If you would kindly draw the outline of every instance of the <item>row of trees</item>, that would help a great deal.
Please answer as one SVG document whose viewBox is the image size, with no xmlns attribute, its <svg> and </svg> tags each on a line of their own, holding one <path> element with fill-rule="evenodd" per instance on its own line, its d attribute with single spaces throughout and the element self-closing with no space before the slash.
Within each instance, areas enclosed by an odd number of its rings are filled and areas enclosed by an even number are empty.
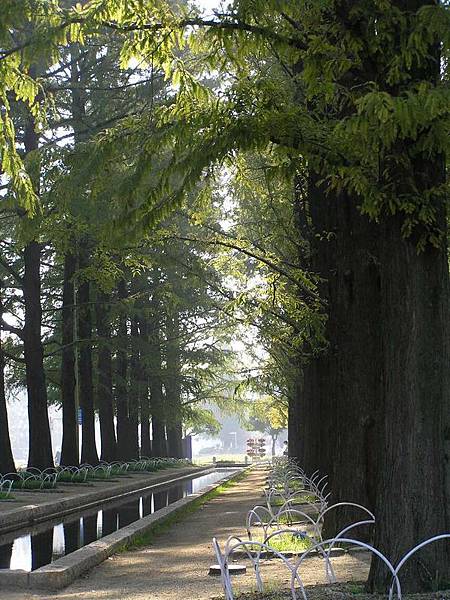
<svg viewBox="0 0 450 600">
<path fill-rule="evenodd" d="M 0 473 L 15 471 L 8 430 L 7 403 L 8 390 L 27 389 L 29 424 L 29 465 L 43 469 L 54 465 L 47 408 L 51 402 L 62 406 L 63 422 L 61 465 L 135 459 L 140 455 L 183 457 L 182 430 L 216 432 L 218 423 L 199 403 L 221 397 L 221 383 L 215 379 L 219 367 L 229 358 L 226 350 L 228 318 L 224 311 L 218 273 L 211 261 L 186 239 L 195 228 L 195 216 L 186 211 L 165 219 L 165 237 L 151 230 L 140 236 L 130 235 L 125 227 L 118 232 L 110 227 L 122 207 L 109 196 L 110 185 L 122 186 L 126 176 L 126 148 L 119 161 L 102 172 L 109 186 L 97 186 L 95 199 L 79 184 L 60 185 L 61 180 L 68 172 L 73 151 L 81 152 L 97 132 L 167 99 L 168 92 L 162 88 L 161 75 L 148 65 L 119 70 L 120 47 L 113 36 L 104 36 L 84 46 L 74 42 L 62 49 L 56 66 L 33 61 L 26 75 L 42 90 L 36 99 L 40 116 L 17 95 L 8 98 L 17 151 L 28 172 L 36 205 L 25 208 L 12 180 L 4 177 L 1 207 L 0 271 L 1 275 L 0 419 Z M 26 19 L 15 24 L 14 37 L 21 41 L 33 32 Z M 101 449 L 97 447 L 95 439 L 96 414 L 100 423 Z M 215 211 L 200 207 L 204 220 Z M 78 441 L 78 421 L 81 415 L 81 437 Z M 164 155 L 156 155 L 155 161 L 164 161 Z M 136 147 L 127 149 L 136 155 Z"/>
<path fill-rule="evenodd" d="M 449 12 L 447 4 L 428 0 L 303 2 L 287 0 L 236 0 L 207 21 L 192 7 L 164 1 L 137 3 L 114 0 L 95 0 L 68 12 L 57 2 L 46 4 L 46 27 L 34 16 L 45 35 L 27 36 L 24 42 L 10 40 L 7 22 L 2 33 L 6 49 L 0 57 L 8 70 L 17 69 L 17 54 L 22 60 L 18 78 L 3 78 L 2 89 L 25 99 L 34 108 L 39 90 L 25 88 L 31 49 L 44 48 L 43 57 L 88 37 L 97 43 L 106 32 L 117 39 L 123 66 L 132 59 L 158 65 L 172 82 L 165 102 L 145 104 L 137 113 L 122 119 L 92 143 L 83 143 L 67 166 L 59 190 L 65 199 L 78 193 L 109 208 L 110 220 L 126 222 L 121 230 L 139 236 L 189 197 L 205 198 L 217 182 L 240 191 L 240 216 L 230 229 L 216 228 L 201 244 L 237 250 L 260 270 L 237 297 L 227 298 L 259 332 L 277 377 L 258 377 L 256 382 L 289 401 L 290 451 L 307 470 L 328 473 L 336 499 L 364 503 L 377 514 L 374 544 L 395 562 L 418 541 L 449 528 L 449 513 L 444 483 L 444 426 L 449 413 L 448 348 L 448 294 L 446 154 L 448 150 L 449 96 L 448 82 Z M 449 579 L 449 552 L 437 546 L 427 548 L 403 573 L 407 588 L 418 590 L 430 583 L 429 573 Z M 5 128 L 9 176 L 25 207 L 33 203 L 32 177 L 21 178 L 20 162 L 7 144 L 12 134 Z M 377 560 L 372 563 L 369 588 L 385 589 L 388 578 Z M 213 86 L 207 77 L 212 71 L 221 74 L 221 85 Z M 223 180 L 223 165 L 228 165 L 235 184 Z M 326 525 L 334 530 L 348 519 L 344 510 L 339 520 Z M 269 231 L 271 210 L 277 215 L 275 230 Z M 250 176 L 243 179 L 242 159 Z"/>
</svg>

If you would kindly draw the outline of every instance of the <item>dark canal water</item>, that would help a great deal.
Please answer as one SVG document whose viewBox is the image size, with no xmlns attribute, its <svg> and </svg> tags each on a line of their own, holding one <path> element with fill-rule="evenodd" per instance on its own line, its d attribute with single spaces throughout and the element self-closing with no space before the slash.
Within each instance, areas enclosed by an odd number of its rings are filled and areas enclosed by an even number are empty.
<svg viewBox="0 0 450 600">
<path fill-rule="evenodd" d="M 230 471 L 218 470 L 211 473 L 183 481 L 177 484 L 166 487 L 158 487 L 155 491 L 136 496 L 125 501 L 111 501 L 88 511 L 70 515 L 62 520 L 49 522 L 30 528 L 8 533 L 0 537 L 0 569 L 22 569 L 26 571 L 32 571 L 52 562 L 82 547 L 165 507 L 188 495 L 199 492 L 206 487 L 223 479 Z"/>
</svg>

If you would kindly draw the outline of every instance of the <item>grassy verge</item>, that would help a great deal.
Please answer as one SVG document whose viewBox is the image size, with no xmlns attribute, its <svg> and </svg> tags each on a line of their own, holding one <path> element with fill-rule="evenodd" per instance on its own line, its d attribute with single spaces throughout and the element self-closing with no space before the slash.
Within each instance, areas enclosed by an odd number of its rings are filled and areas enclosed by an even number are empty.
<svg viewBox="0 0 450 600">
<path fill-rule="evenodd" d="M 4 492 L 0 492 L 0 500 L 14 500 L 14 496 L 13 496 L 9 493 Z"/>
<path fill-rule="evenodd" d="M 311 540 L 307 538 L 306 539 L 289 533 L 285 533 L 271 538 L 268 543 L 270 547 L 279 552 L 286 552 L 298 554 L 302 554 L 307 549 L 312 546 Z M 264 542 L 264 536 L 255 536 L 252 540 L 259 542 Z M 255 545 L 254 550 L 258 552 L 259 547 Z"/>
<path fill-rule="evenodd" d="M 246 455 L 244 454 L 210 454 L 208 455 L 197 456 L 193 458 L 193 464 L 200 466 L 211 464 L 213 463 L 213 458 L 216 458 L 217 463 L 228 462 L 233 462 L 244 463 Z"/>
<path fill-rule="evenodd" d="M 160 521 L 156 523 L 147 531 L 122 548 L 122 551 L 129 550 L 136 550 L 146 546 L 151 545 L 156 537 L 166 532 L 174 525 L 186 519 L 191 514 L 211 500 L 219 496 L 225 491 L 244 479 L 248 476 L 248 472 L 244 471 L 237 474 L 231 479 L 225 482 L 203 496 L 196 499 L 189 504 L 175 511 Z"/>
<path fill-rule="evenodd" d="M 55 489 L 55 485 L 50 482 L 42 482 L 42 480 L 29 479 L 27 480 L 16 480 L 13 482 L 12 489 L 15 490 L 30 490 L 34 491 L 39 490 L 50 490 Z"/>
<path fill-rule="evenodd" d="M 296 506 L 311 503 L 315 503 L 318 499 L 314 496 L 306 494 L 302 496 L 297 496 L 291 501 L 291 506 Z M 277 497 L 271 499 L 271 506 L 281 506 L 285 504 L 286 500 L 282 498 Z"/>
</svg>

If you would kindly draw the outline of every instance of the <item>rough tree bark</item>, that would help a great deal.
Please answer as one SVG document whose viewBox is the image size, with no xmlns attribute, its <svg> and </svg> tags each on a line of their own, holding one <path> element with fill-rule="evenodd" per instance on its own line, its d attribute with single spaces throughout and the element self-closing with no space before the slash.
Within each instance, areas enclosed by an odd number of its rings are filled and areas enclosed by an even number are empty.
<svg viewBox="0 0 450 600">
<path fill-rule="evenodd" d="M 393 184 L 395 196 L 402 198 L 411 197 L 414 203 L 421 194 L 435 208 L 436 230 L 443 234 L 439 246 L 428 243 L 423 251 L 417 251 L 418 236 L 424 233 L 419 228 L 406 240 L 402 231 L 405 213 L 385 216 L 381 226 L 382 249 L 381 270 L 383 360 L 381 401 L 383 412 L 379 453 L 379 482 L 376 506 L 378 522 L 375 533 L 375 545 L 395 562 L 410 549 L 421 541 L 433 535 L 449 531 L 450 517 L 446 496 L 444 435 L 445 419 L 450 410 L 449 345 L 449 289 L 447 239 L 447 221 L 448 199 L 432 189 L 444 185 L 446 179 L 445 156 L 440 153 L 420 150 L 421 140 L 430 132 L 423 130 L 417 139 L 403 139 L 381 156 L 380 167 L 385 184 Z M 450 546 L 442 543 L 426 547 L 406 564 L 401 577 L 403 588 L 408 591 L 430 590 L 435 582 L 450 581 Z M 414 62 L 409 70 L 408 88 L 415 83 L 426 81 L 433 86 L 440 81 L 440 47 L 436 44 L 429 47 L 426 60 Z M 379 564 L 373 561 L 369 578 L 369 589 L 385 589 L 387 581 L 386 574 Z M 422 7 L 434 4 L 431 0 L 397 0 L 394 6 L 407 15 L 413 15 Z M 394 96 L 406 91 L 402 83 L 393 88 L 386 84 L 380 64 L 379 85 Z M 393 51 L 400 50 L 401 38 L 395 40 Z"/>
<path fill-rule="evenodd" d="M 380 154 L 380 170 L 382 181 L 398 199 L 410 199 L 415 204 L 422 195 L 425 205 L 431 204 L 435 212 L 435 229 L 443 234 L 440 245 L 427 243 L 423 251 L 418 250 L 417 243 L 420 235 L 424 233 L 419 224 L 412 235 L 405 239 L 402 229 L 408 211 L 385 215 L 380 227 L 381 250 L 381 331 L 383 348 L 381 405 L 382 416 L 377 457 L 379 462 L 376 507 L 377 521 L 374 544 L 395 563 L 411 548 L 430 536 L 450 531 L 450 517 L 446 500 L 444 434 L 445 417 L 450 411 L 449 344 L 449 281 L 447 243 L 447 222 L 448 198 L 434 190 L 444 184 L 446 179 L 445 156 L 439 152 L 420 149 L 423 139 L 428 140 L 429 131 L 425 129 L 414 139 L 398 139 L 393 146 Z M 450 545 L 441 543 L 425 547 L 408 562 L 400 574 L 404 591 L 428 591 L 437 583 L 450 580 Z M 393 55 L 397 56 L 403 46 L 400 30 L 396 32 L 390 52 L 380 60 L 378 78 L 380 88 L 395 96 L 409 91 L 414 85 L 426 81 L 432 86 L 440 83 L 440 45 L 426 37 L 424 42 L 429 45 L 425 59 L 418 61 L 414 60 L 408 70 L 408 78 L 392 87 L 384 77 L 384 60 Z M 411 23 L 421 8 L 435 4 L 434 0 L 396 0 L 393 4 Z M 386 574 L 377 561 L 373 561 L 369 577 L 369 589 L 385 589 L 388 582 Z"/>
<path fill-rule="evenodd" d="M 141 434 L 141 456 L 148 457 L 152 456 L 152 448 L 150 432 L 150 414 L 149 391 L 149 384 L 147 362 L 147 351 L 149 343 L 148 336 L 148 325 L 146 315 L 140 315 L 139 324 L 140 338 L 144 356 L 141 362 L 142 374 L 142 392 L 140 400 L 140 412 Z"/>
<path fill-rule="evenodd" d="M 303 382 L 292 402 L 295 413 L 294 422 L 298 436 L 297 442 L 291 442 L 291 453 L 295 453 L 301 465 L 309 473 L 319 470 L 323 476 L 327 474 L 333 502 L 349 501 L 373 508 L 375 500 L 376 469 L 375 434 L 380 393 L 380 380 L 381 350 L 379 328 L 380 281 L 377 256 L 378 230 L 358 209 L 359 199 L 344 193 L 337 195 L 330 193 L 319 183 L 320 177 L 310 172 L 306 197 L 297 199 L 296 219 L 299 235 L 309 243 L 308 256 L 301 256 L 300 260 L 307 261 L 310 270 L 319 276 L 319 290 L 327 312 L 326 332 L 328 347 L 312 358 L 303 370 Z M 356 519 L 355 509 L 343 507 L 329 513 L 325 525 L 325 535 L 334 535 Z M 371 530 L 367 529 L 356 532 L 361 539 L 368 538 Z"/>
<path fill-rule="evenodd" d="M 180 331 L 179 316 L 176 307 L 166 316 L 167 350 L 167 360 L 165 384 L 167 413 L 167 436 L 168 456 L 176 458 L 183 458 L 182 429 L 181 381 Z"/>
<path fill-rule="evenodd" d="M 42 247 L 40 242 L 35 239 L 31 239 L 24 248 L 24 274 L 23 278 L 24 320 L 23 332 L 24 354 L 26 369 L 26 380 L 28 400 L 29 436 L 29 448 L 28 465 L 42 469 L 53 467 L 53 457 L 47 403 L 47 395 L 46 378 L 44 368 L 44 354 L 41 333 L 42 314 L 41 299 L 41 279 L 40 268 Z M 35 130 L 35 122 L 33 116 L 27 115 L 24 134 L 24 146 L 26 155 L 37 150 L 39 143 L 38 135 Z M 39 172 L 31 175 L 35 190 L 39 194 Z M 37 74 L 34 68 L 29 70 L 32 77 Z M 25 217 L 32 227 L 32 220 Z"/>
<path fill-rule="evenodd" d="M 78 376 L 79 404 L 82 411 L 82 429 L 81 462 L 94 465 L 99 463 L 95 437 L 95 422 L 92 356 L 92 316 L 91 293 L 91 284 L 88 279 L 84 279 L 78 284 L 77 297 L 77 320 L 78 342 Z M 78 252 L 78 266 L 81 271 L 89 265 L 89 251 L 86 245 L 80 244 Z"/>
<path fill-rule="evenodd" d="M 388 556 L 394 564 L 411 548 L 430 536 L 448 531 L 449 524 L 445 498 L 444 471 L 444 443 L 443 426 L 445 410 L 449 411 L 448 376 L 448 263 L 445 249 L 428 248 L 419 255 L 414 241 L 402 239 L 400 218 L 391 218 L 382 227 L 384 246 L 382 265 L 382 283 L 383 305 L 381 324 L 383 339 L 383 394 L 381 400 L 383 411 L 382 428 L 377 456 L 379 462 L 378 475 L 379 481 L 375 511 L 377 518 L 374 545 Z M 405 590 L 413 591 L 430 589 L 436 577 L 448 581 L 450 560 L 449 549 L 437 544 L 423 550 L 408 562 L 402 572 L 402 584 Z M 386 589 L 389 579 L 378 561 L 372 561 L 369 583 L 371 589 Z M 445 217 L 442 210 L 440 223 L 445 229 Z"/>
<path fill-rule="evenodd" d="M 115 388 L 116 404 L 117 426 L 117 456 L 119 460 L 130 460 L 129 429 L 128 400 L 128 370 L 129 366 L 128 355 L 128 327 L 126 309 L 124 305 L 124 301 L 128 296 L 127 286 L 125 280 L 121 278 L 117 287 L 118 299 L 123 302 L 120 308 L 118 330 L 118 340 L 116 366 L 116 379 Z"/>
<path fill-rule="evenodd" d="M 114 421 L 113 392 L 112 353 L 110 295 L 99 290 L 97 291 L 96 312 L 96 327 L 98 338 L 98 351 L 97 366 L 98 370 L 97 391 L 97 401 L 99 412 L 99 417 L 101 437 L 101 460 L 108 462 L 116 461 L 117 453 L 117 446 Z"/>
<path fill-rule="evenodd" d="M 41 244 L 36 241 L 31 241 L 26 246 L 24 252 L 24 262 L 25 266 L 23 291 L 25 308 L 25 321 L 23 330 L 24 352 L 26 367 L 26 376 L 28 400 L 29 435 L 29 450 L 28 465 L 42 469 L 53 467 L 53 458 L 47 404 L 47 396 L 46 379 L 43 362 L 44 356 L 41 334 L 41 328 L 42 312 L 40 298 L 41 291 L 40 272 L 40 266 Z"/>
<path fill-rule="evenodd" d="M 303 388 L 298 404 L 300 412 L 300 439 L 298 445 L 300 463 L 310 473 L 316 470 L 327 476 L 333 502 L 353 502 L 374 508 L 376 483 L 376 427 L 381 391 L 381 341 L 379 329 L 380 307 L 380 281 L 378 251 L 379 229 L 359 209 L 362 199 L 346 192 L 336 193 L 328 189 L 322 182 L 322 175 L 309 170 L 307 184 L 296 199 L 296 222 L 300 237 L 307 241 L 309 251 L 299 259 L 306 261 L 311 271 L 319 276 L 319 292 L 325 304 L 327 348 L 314 356 L 304 369 Z M 325 535 L 335 535 L 358 516 L 354 509 L 345 507 L 329 513 L 325 523 Z M 347 74 L 345 84 L 357 84 L 369 73 L 369 68 Z M 352 3 L 344 0 L 338 4 L 341 11 L 351 10 Z M 370 532 L 368 528 L 354 533 L 361 538 L 369 538 Z M 341 106 L 341 118 L 345 117 L 353 107 Z M 361 25 L 358 21 L 352 24 L 357 30 Z"/>
<path fill-rule="evenodd" d="M 299 369 L 297 375 L 293 382 L 289 392 L 288 411 L 288 453 L 291 458 L 299 459 L 304 455 L 304 451 L 302 447 L 303 439 L 301 433 L 301 425 L 300 421 L 302 417 L 302 380 L 303 376 Z M 299 464 L 304 464 L 300 459 Z"/>
<path fill-rule="evenodd" d="M 151 310 L 152 316 L 149 323 L 149 341 L 150 345 L 148 361 L 149 367 L 150 409 L 152 425 L 152 456 L 167 457 L 167 447 L 165 421 L 164 399 L 162 383 L 162 367 L 161 344 L 160 336 L 161 334 L 161 310 L 160 303 L 157 296 L 158 291 L 157 286 L 159 280 L 159 276 L 155 269 L 153 274 L 154 278 L 153 289 L 153 295 L 151 301 Z"/>
<path fill-rule="evenodd" d="M 75 300 L 73 279 L 76 271 L 76 256 L 70 251 L 65 254 L 64 261 L 62 314 L 62 346 L 61 369 L 61 392 L 63 423 L 62 446 L 60 464 L 75 466 L 79 464 L 79 452 L 77 431 L 76 396 L 75 353 L 74 339 L 75 317 L 74 312 Z"/>
<path fill-rule="evenodd" d="M 139 347 L 139 321 L 137 316 L 133 315 L 130 326 L 131 342 L 130 373 L 130 379 L 129 410 L 129 433 L 130 453 L 133 458 L 139 458 L 139 437 L 138 433 L 139 417 L 139 408 L 141 403 L 142 385 L 142 376 L 141 359 Z"/>
</svg>

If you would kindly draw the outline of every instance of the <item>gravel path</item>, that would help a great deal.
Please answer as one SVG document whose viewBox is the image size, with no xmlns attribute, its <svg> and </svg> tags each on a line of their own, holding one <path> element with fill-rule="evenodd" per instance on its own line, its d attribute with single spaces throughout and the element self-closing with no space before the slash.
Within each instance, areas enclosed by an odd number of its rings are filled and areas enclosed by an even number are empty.
<svg viewBox="0 0 450 600">
<path fill-rule="evenodd" d="M 205 600 L 220 597 L 222 592 L 219 578 L 208 576 L 209 565 L 215 561 L 212 546 L 213 535 L 224 541 L 229 535 L 243 535 L 246 512 L 261 501 L 261 493 L 266 473 L 259 470 L 251 472 L 249 476 L 206 504 L 200 509 L 156 538 L 151 546 L 137 550 L 125 552 L 112 557 L 64 590 L 53 594 L 18 593 L 2 591 L 1 596 L 2 600 L 58 599 L 63 600 Z M 364 579 L 367 573 L 367 556 L 354 557 L 346 556 L 336 558 L 333 563 L 340 581 L 359 580 Z M 285 587 L 288 581 L 288 574 L 277 559 L 265 562 L 263 569 L 263 578 L 271 583 L 270 587 Z M 304 574 L 304 581 L 308 584 L 323 583 L 323 563 L 317 559 L 308 559 Z M 254 590 L 254 578 L 249 568 L 247 575 L 234 578 L 236 592 Z"/>
</svg>

